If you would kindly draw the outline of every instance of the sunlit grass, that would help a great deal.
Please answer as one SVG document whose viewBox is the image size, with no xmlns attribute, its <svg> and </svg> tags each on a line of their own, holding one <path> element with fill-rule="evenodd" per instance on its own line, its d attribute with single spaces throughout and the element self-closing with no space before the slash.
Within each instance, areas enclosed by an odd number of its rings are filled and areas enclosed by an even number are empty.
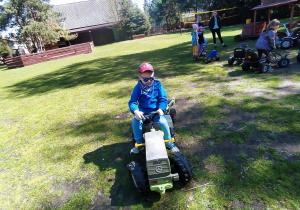
<svg viewBox="0 0 300 210">
<path fill-rule="evenodd" d="M 242 25 L 222 28 L 222 35 L 229 48 L 223 48 L 218 44 L 218 51 L 221 61 L 205 64 L 203 59 L 193 63 L 190 31 L 186 31 L 148 37 L 140 40 L 121 42 L 95 48 L 94 53 L 77 56 L 16 69 L 0 68 L 0 163 L 0 209 L 38 209 L 43 208 L 88 209 L 94 206 L 93 202 L 102 196 L 108 204 L 117 207 L 122 207 L 163 209 L 167 208 L 180 209 L 190 208 L 195 209 L 213 209 L 234 208 L 238 206 L 235 202 L 239 202 L 243 208 L 254 208 L 256 199 L 263 208 L 286 208 L 291 209 L 299 206 L 299 161 L 290 161 L 282 158 L 282 154 L 270 149 L 255 151 L 245 158 L 241 166 L 239 161 L 218 153 L 229 148 L 218 146 L 223 144 L 252 146 L 249 141 L 278 141 L 285 137 L 296 140 L 300 135 L 299 119 L 300 115 L 299 93 L 292 92 L 285 96 L 277 95 L 276 90 L 287 80 L 299 84 L 299 75 L 296 71 L 284 73 L 257 74 L 249 72 L 243 72 L 239 66 L 228 67 L 227 58 L 237 44 L 233 40 L 233 36 L 241 33 Z M 137 68 L 144 60 L 153 64 L 156 78 L 163 83 L 169 98 L 175 97 L 180 106 L 177 110 L 179 123 L 175 125 L 176 137 L 179 147 L 195 167 L 195 179 L 191 184 L 185 187 L 178 184 L 162 198 L 153 193 L 146 198 L 141 198 L 134 189 L 125 167 L 134 158 L 128 154 L 131 146 L 131 117 L 127 104 L 133 88 L 137 81 Z M 208 52 L 213 49 L 211 34 L 208 29 L 204 34 L 209 41 Z M 299 46 L 289 50 L 289 56 L 294 56 Z M 189 190 L 206 183 L 210 185 Z M 230 151 L 238 155 L 242 151 Z M 266 185 L 264 178 L 268 178 Z M 267 155 L 269 159 L 261 155 Z"/>
</svg>

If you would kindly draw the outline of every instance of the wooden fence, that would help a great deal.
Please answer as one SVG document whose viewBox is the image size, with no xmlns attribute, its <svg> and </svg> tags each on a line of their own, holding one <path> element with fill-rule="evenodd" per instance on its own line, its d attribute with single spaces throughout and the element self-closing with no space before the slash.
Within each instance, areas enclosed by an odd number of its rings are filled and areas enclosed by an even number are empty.
<svg viewBox="0 0 300 210">
<path fill-rule="evenodd" d="M 79 44 L 61 48 L 56 49 L 42 52 L 25 55 L 18 56 L 5 59 L 8 68 L 12 68 L 21 67 L 27 66 L 39 63 L 67 57 L 77 55 L 93 52 L 94 46 L 93 42 L 86 42 L 88 43 Z"/>
</svg>

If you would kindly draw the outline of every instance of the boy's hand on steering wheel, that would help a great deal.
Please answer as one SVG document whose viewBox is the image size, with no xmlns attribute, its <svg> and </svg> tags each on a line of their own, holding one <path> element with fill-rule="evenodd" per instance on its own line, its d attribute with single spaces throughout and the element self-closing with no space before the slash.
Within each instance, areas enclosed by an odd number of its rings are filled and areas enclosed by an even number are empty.
<svg viewBox="0 0 300 210">
<path fill-rule="evenodd" d="M 162 109 L 158 109 L 157 112 L 159 116 L 165 115 L 164 114 L 164 113 Z"/>
<path fill-rule="evenodd" d="M 134 113 L 137 120 L 142 120 L 144 117 L 143 113 L 144 115 L 144 113 L 138 110 L 135 110 Z"/>
</svg>

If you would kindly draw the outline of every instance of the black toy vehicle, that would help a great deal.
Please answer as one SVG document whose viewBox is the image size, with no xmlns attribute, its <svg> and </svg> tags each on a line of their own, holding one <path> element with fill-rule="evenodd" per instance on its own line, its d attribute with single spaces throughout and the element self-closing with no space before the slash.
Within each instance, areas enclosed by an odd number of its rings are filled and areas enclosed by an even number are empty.
<svg viewBox="0 0 300 210">
<path fill-rule="evenodd" d="M 297 59 L 300 64 L 300 51 L 298 51 Z"/>
<path fill-rule="evenodd" d="M 144 143 L 140 144 L 135 143 L 135 147 L 145 147 L 145 151 L 142 155 L 139 162 L 135 161 L 131 161 L 126 167 L 131 175 L 134 184 L 139 193 L 144 195 L 152 190 L 164 195 L 167 189 L 171 189 L 173 186 L 173 181 L 180 181 L 184 184 L 188 183 L 193 178 L 193 168 L 183 155 L 179 152 L 171 152 L 166 150 L 165 142 L 174 141 L 175 134 L 173 128 L 173 122 L 175 122 L 176 110 L 170 108 L 172 101 L 169 104 L 165 115 L 171 131 L 172 140 L 164 140 L 163 137 L 164 133 L 160 130 L 160 126 L 159 122 L 154 122 L 154 117 L 158 114 L 155 112 L 144 114 L 145 120 L 143 124 Z"/>
<path fill-rule="evenodd" d="M 284 26 L 287 30 L 288 34 L 289 33 L 288 36 L 283 38 L 280 45 L 282 49 L 288 49 L 293 46 L 298 45 L 296 44 L 300 43 L 300 27 L 296 28 L 290 33 L 289 32 L 287 28 L 285 23 Z"/>
<path fill-rule="evenodd" d="M 270 64 L 277 64 L 280 68 L 284 68 L 288 66 L 290 62 L 291 61 L 287 58 L 285 57 L 288 55 L 283 56 L 278 53 L 279 52 L 273 51 L 269 52 L 269 59 L 270 63 L 266 63 L 267 59 L 265 56 L 260 59 L 258 57 L 257 53 L 252 49 L 247 49 L 246 52 L 246 56 L 242 65 L 242 69 L 245 71 L 249 70 L 251 66 L 252 67 L 256 69 L 261 73 L 266 73 L 270 68 L 271 67 Z"/>
<path fill-rule="evenodd" d="M 244 61 L 246 54 L 246 47 L 248 47 L 248 45 L 244 44 L 242 45 L 240 46 L 242 47 L 236 48 L 234 50 L 234 54 L 228 58 L 228 63 L 229 65 L 233 65 L 236 60 L 238 64 L 244 63 L 242 62 Z"/>
</svg>

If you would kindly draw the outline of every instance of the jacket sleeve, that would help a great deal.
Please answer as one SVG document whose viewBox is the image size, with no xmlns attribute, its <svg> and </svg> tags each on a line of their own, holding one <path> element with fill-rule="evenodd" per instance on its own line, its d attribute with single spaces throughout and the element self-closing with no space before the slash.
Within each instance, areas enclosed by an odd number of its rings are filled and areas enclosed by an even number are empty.
<svg viewBox="0 0 300 210">
<path fill-rule="evenodd" d="M 267 36 L 269 40 L 269 42 L 271 49 L 275 49 L 276 48 L 275 43 L 275 31 L 273 30 L 269 30 Z"/>
<path fill-rule="evenodd" d="M 218 24 L 220 30 L 222 27 L 222 20 L 220 16 L 218 16 L 218 21 L 219 19 Z"/>
<path fill-rule="evenodd" d="M 160 87 L 158 95 L 159 99 L 158 100 L 159 105 L 158 103 L 158 108 L 163 110 L 165 113 L 168 103 L 168 101 L 166 92 L 163 86 L 160 83 Z"/>
<path fill-rule="evenodd" d="M 133 90 L 131 97 L 128 103 L 130 111 L 131 111 L 133 114 L 135 110 L 139 110 L 138 105 L 138 97 L 139 87 L 140 86 L 136 85 Z"/>
<path fill-rule="evenodd" d="M 211 31 L 212 31 L 214 23 L 213 24 L 214 20 L 213 22 L 213 17 L 212 17 L 209 22 L 209 27 Z"/>
</svg>

